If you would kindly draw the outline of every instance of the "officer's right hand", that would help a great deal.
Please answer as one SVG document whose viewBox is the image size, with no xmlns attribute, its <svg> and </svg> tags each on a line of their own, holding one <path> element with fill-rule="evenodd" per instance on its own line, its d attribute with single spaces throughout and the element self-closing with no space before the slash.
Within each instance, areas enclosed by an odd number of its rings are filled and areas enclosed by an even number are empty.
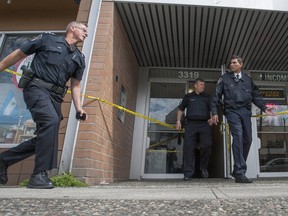
<svg viewBox="0 0 288 216">
<path fill-rule="evenodd" d="M 213 115 L 212 118 L 212 123 L 215 125 L 217 125 L 219 121 L 218 116 L 219 115 Z"/>
<path fill-rule="evenodd" d="M 176 124 L 176 128 L 177 130 L 181 130 L 182 128 L 181 122 L 179 121 L 177 121 Z"/>
<path fill-rule="evenodd" d="M 76 115 L 76 119 L 83 121 L 84 121 L 88 120 L 88 116 L 86 112 L 82 109 L 81 109 L 77 111 Z"/>
</svg>

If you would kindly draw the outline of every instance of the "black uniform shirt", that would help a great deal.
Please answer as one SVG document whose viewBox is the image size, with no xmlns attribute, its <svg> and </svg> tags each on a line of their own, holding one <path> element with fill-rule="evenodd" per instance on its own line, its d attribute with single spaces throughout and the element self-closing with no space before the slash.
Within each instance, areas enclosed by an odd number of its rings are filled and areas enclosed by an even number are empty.
<svg viewBox="0 0 288 216">
<path fill-rule="evenodd" d="M 189 119 L 187 120 L 208 120 L 210 117 L 210 108 L 211 106 L 210 95 L 204 92 L 200 94 L 199 95 L 194 92 L 193 92 L 185 95 L 181 103 L 178 107 L 181 111 L 184 111 L 186 107 L 187 109 L 186 117 Z"/>
<path fill-rule="evenodd" d="M 85 67 L 85 61 L 84 56 L 75 46 L 71 46 L 68 44 L 63 36 L 59 36 L 52 33 L 44 33 L 33 39 L 23 44 L 20 49 L 27 55 L 35 54 L 34 58 L 31 65 L 32 70 L 35 72 L 35 76 L 45 81 L 61 87 L 65 86 L 70 77 L 72 77 L 81 81 Z"/>
</svg>

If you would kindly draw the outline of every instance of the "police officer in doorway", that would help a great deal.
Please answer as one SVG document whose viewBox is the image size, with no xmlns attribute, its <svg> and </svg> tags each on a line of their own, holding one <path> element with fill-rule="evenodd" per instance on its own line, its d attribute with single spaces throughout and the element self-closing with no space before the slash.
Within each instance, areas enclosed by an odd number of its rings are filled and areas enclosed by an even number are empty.
<svg viewBox="0 0 288 216">
<path fill-rule="evenodd" d="M 223 94 L 224 98 L 222 102 L 224 110 L 224 114 L 227 119 L 233 139 L 232 147 L 233 153 L 234 163 L 232 175 L 235 179 L 235 183 L 252 183 L 251 179 L 247 178 L 245 174 L 247 170 L 246 162 L 252 141 L 251 112 L 252 102 L 264 112 L 268 115 L 275 115 L 271 107 L 266 107 L 263 99 L 258 89 L 250 77 L 242 71 L 243 61 L 241 57 L 233 55 L 230 60 L 230 68 L 231 72 L 228 72 L 220 77 L 216 86 L 216 90 L 215 94 L 212 98 L 211 108 L 212 110 L 212 120 L 213 124 L 217 124 L 219 122 L 217 112 L 217 106 L 222 99 Z"/>
<path fill-rule="evenodd" d="M 29 110 L 36 125 L 35 137 L 5 151 L 0 154 L 0 184 L 6 184 L 8 180 L 7 171 L 8 167 L 35 154 L 35 164 L 33 173 L 30 178 L 27 187 L 30 188 L 49 189 L 54 187 L 52 182 L 48 177 L 47 171 L 57 167 L 58 135 L 59 126 L 62 119 L 61 109 L 61 105 L 66 92 L 66 83 L 71 78 L 70 82 L 73 101 L 75 108 L 82 120 L 87 120 L 86 112 L 81 108 L 81 81 L 85 66 L 85 62 L 84 55 L 77 49 L 76 44 L 83 41 L 87 36 L 87 27 L 85 24 L 73 21 L 68 24 L 66 28 L 66 36 L 58 36 L 52 33 L 45 33 L 25 43 L 18 49 L 11 53 L 0 62 L 0 72 L 15 64 L 20 60 L 34 53 L 35 53 L 31 66 L 33 73 L 23 87 L 23 94 L 24 100 Z"/>
<path fill-rule="evenodd" d="M 211 128 L 212 122 L 210 117 L 210 113 L 211 101 L 210 95 L 204 92 L 205 86 L 205 81 L 199 78 L 194 81 L 194 91 L 185 95 L 181 103 L 178 107 L 176 129 L 180 130 L 182 127 L 181 123 L 181 119 L 186 108 L 186 114 L 187 124 L 185 127 L 184 137 L 183 158 L 183 168 L 184 176 L 183 180 L 186 181 L 190 180 L 194 174 L 195 170 L 195 148 L 200 147 L 200 166 L 201 176 L 204 178 L 208 178 L 209 176 L 207 169 L 211 153 L 212 141 L 212 132 Z"/>
</svg>

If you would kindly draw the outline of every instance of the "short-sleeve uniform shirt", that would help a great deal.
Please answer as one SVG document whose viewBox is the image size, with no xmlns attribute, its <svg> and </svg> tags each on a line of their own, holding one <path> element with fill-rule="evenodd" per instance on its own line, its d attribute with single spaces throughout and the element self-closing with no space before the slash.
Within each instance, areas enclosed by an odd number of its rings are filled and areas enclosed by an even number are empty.
<svg viewBox="0 0 288 216">
<path fill-rule="evenodd" d="M 197 94 L 194 92 L 185 95 L 181 103 L 178 107 L 181 111 L 184 111 L 187 107 L 187 111 L 186 115 L 189 121 L 190 120 L 208 120 L 210 117 L 211 103 L 211 99 L 210 95 L 204 92 Z"/>
<path fill-rule="evenodd" d="M 68 44 L 63 36 L 59 36 L 52 33 L 43 33 L 37 37 L 23 44 L 20 48 L 25 55 L 30 55 L 35 53 L 35 55 L 31 65 L 31 69 L 35 72 L 35 77 L 39 78 L 45 81 L 53 84 L 59 86 L 64 87 L 69 79 L 72 77 L 81 81 L 85 67 L 85 61 L 84 56 L 75 46 L 71 46 Z"/>
</svg>

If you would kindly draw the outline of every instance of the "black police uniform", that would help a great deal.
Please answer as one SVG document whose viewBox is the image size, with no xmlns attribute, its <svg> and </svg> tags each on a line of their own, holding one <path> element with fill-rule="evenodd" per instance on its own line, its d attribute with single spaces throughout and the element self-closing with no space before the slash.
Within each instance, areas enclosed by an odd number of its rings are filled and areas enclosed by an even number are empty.
<svg viewBox="0 0 288 216">
<path fill-rule="evenodd" d="M 247 170 L 247 166 L 246 162 L 251 144 L 252 143 L 251 110 L 252 102 L 257 106 L 263 111 L 267 108 L 258 88 L 256 86 L 252 80 L 250 76 L 242 72 L 242 77 L 239 79 L 237 79 L 233 72 L 228 72 L 221 76 L 216 86 L 216 90 L 215 94 L 212 98 L 212 106 L 211 104 L 212 115 L 217 115 L 217 106 L 221 100 L 223 94 L 224 98 L 222 102 L 223 107 L 225 116 L 227 119 L 233 138 L 232 148 L 233 150 L 234 163 L 232 175 L 237 178 L 243 178 Z"/>
<path fill-rule="evenodd" d="M 211 128 L 208 123 L 208 119 L 210 118 L 210 114 L 211 100 L 210 95 L 204 92 L 200 93 L 199 95 L 194 92 L 185 95 L 181 103 L 178 108 L 183 112 L 187 107 L 186 113 L 187 123 L 185 127 L 184 139 L 183 156 L 183 170 L 184 176 L 190 178 L 194 175 L 195 169 L 195 148 L 200 147 L 200 169 L 207 170 L 209 160 L 211 153 L 212 139 L 211 132 Z"/>
<path fill-rule="evenodd" d="M 35 54 L 34 58 L 31 65 L 32 70 L 35 72 L 33 81 L 30 82 L 28 86 L 23 89 L 24 100 L 29 110 L 36 125 L 35 137 L 22 143 L 17 146 L 2 153 L 2 158 L 5 162 L 9 166 L 35 154 L 35 162 L 34 173 L 42 171 L 50 170 L 57 167 L 58 135 L 59 126 L 62 119 L 61 106 L 67 81 L 72 77 L 81 81 L 85 66 L 84 55 L 74 46 L 68 44 L 63 36 L 58 36 L 52 33 L 44 33 L 28 42 L 23 44 L 20 49 L 27 55 Z"/>
</svg>

